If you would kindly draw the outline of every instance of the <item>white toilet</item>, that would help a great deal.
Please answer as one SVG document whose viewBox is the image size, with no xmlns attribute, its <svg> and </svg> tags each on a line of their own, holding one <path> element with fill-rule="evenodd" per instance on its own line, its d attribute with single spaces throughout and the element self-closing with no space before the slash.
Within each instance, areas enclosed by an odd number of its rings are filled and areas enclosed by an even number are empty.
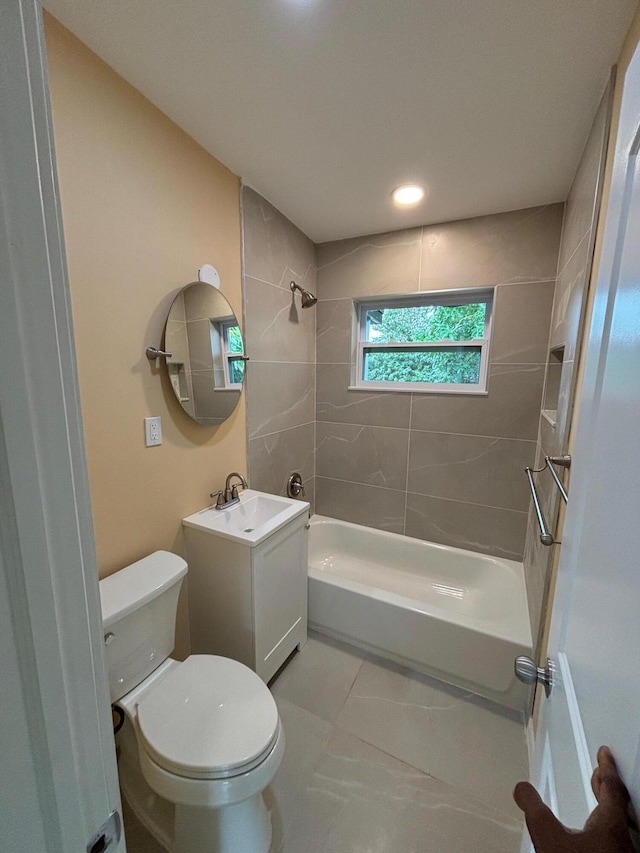
<svg viewBox="0 0 640 853">
<path fill-rule="evenodd" d="M 174 647 L 176 610 L 181 583 L 187 572 L 187 563 L 175 554 L 159 551 L 100 581 L 105 648 L 112 702 L 124 711 L 124 723 L 117 737 L 120 781 L 126 800 L 139 819 L 170 852 L 189 853 L 267 853 L 271 840 L 271 821 L 261 793 L 272 780 L 282 760 L 284 739 L 275 702 L 263 681 L 249 667 L 231 659 L 208 655 L 194 655 L 181 663 L 168 658 Z"/>
</svg>

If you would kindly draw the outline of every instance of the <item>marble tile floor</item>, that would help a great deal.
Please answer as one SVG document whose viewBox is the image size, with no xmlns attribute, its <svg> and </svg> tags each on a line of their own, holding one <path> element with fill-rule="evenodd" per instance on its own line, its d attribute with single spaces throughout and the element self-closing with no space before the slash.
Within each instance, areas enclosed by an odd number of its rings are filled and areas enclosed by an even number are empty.
<svg viewBox="0 0 640 853">
<path fill-rule="evenodd" d="M 272 817 L 273 841 L 270 853 L 517 853 L 521 847 L 522 821 L 510 795 L 516 781 L 529 777 L 523 720 L 476 697 L 312 632 L 305 647 L 293 656 L 270 684 L 284 725 L 286 741 L 284 762 L 265 796 Z M 159 853 L 163 852 L 125 809 L 129 853 Z"/>
</svg>

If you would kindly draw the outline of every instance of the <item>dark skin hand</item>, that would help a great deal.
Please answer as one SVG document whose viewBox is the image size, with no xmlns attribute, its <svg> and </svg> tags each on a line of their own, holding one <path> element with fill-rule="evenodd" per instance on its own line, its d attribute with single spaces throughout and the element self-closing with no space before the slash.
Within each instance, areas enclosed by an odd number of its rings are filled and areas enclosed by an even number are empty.
<svg viewBox="0 0 640 853">
<path fill-rule="evenodd" d="M 634 853 L 629 827 L 629 810 L 630 798 L 627 790 L 618 773 L 614 758 L 608 747 L 602 746 L 597 753 L 598 764 L 592 776 L 591 783 L 598 805 L 590 815 L 582 831 L 569 830 L 561 824 L 542 800 L 533 786 L 524 781 L 517 784 L 513 795 L 516 803 L 524 813 L 528 829 L 537 853 Z"/>
</svg>

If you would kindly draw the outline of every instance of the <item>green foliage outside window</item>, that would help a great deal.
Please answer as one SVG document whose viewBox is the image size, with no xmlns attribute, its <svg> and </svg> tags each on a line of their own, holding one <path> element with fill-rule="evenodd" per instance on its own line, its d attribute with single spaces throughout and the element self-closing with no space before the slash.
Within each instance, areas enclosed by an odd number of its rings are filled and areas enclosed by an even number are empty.
<svg viewBox="0 0 640 853">
<path fill-rule="evenodd" d="M 238 326 L 229 326 L 227 329 L 227 338 L 229 351 L 233 353 L 243 353 L 243 343 L 241 334 Z"/>
<path fill-rule="evenodd" d="M 366 311 L 366 341 L 372 343 L 410 343 L 471 341 L 484 337 L 486 304 L 484 302 L 459 305 L 436 305 L 419 307 L 387 308 Z M 479 347 L 457 347 L 453 346 L 417 351 L 402 349 L 364 350 L 364 377 L 367 381 L 478 384 L 481 352 Z"/>
</svg>

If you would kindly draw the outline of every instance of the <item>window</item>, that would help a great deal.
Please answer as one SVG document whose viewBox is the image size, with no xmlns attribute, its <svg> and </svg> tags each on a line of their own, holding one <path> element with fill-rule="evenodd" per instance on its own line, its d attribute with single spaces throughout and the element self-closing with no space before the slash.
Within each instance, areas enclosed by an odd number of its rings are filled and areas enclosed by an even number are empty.
<svg viewBox="0 0 640 853">
<path fill-rule="evenodd" d="M 486 393 L 486 383 L 493 290 L 473 289 L 354 301 L 354 331 L 351 387 L 361 389 L 462 393 Z"/>
<path fill-rule="evenodd" d="M 244 379 L 245 361 L 242 335 L 236 319 L 232 316 L 211 319 L 211 350 L 213 362 L 213 373 L 214 387 L 216 391 L 240 390 Z"/>
<path fill-rule="evenodd" d="M 245 368 L 245 363 L 243 347 L 243 342 L 239 326 L 236 324 L 235 319 L 227 321 L 222 323 L 222 331 L 226 387 L 237 387 L 242 386 Z"/>
</svg>

